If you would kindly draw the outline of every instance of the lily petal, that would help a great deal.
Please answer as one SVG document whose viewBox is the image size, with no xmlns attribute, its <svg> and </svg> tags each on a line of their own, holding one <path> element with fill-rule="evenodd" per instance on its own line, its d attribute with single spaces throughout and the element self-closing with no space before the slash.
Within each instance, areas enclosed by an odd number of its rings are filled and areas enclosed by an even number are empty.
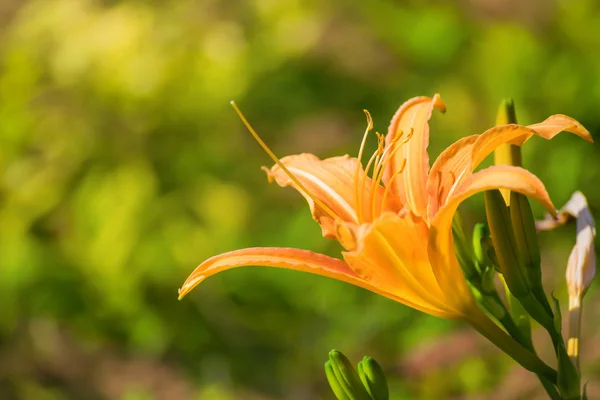
<svg viewBox="0 0 600 400">
<path fill-rule="evenodd" d="M 539 202 L 552 213 L 556 213 L 555 209 L 543 184 L 537 177 L 525 169 L 518 167 L 501 165 L 490 167 L 471 175 L 463 181 L 437 213 L 430 226 L 429 246 L 428 253 L 436 276 L 444 291 L 450 293 L 459 293 L 463 288 L 459 286 L 452 280 L 448 279 L 449 275 L 453 277 L 460 268 L 455 253 L 451 226 L 453 217 L 460 203 L 470 196 L 483 191 L 494 189 L 507 189 L 518 192 L 533 198 Z"/>
<path fill-rule="evenodd" d="M 578 136 L 591 143 L 593 143 L 593 139 L 589 131 L 576 120 L 565 115 L 557 114 L 549 117 L 541 123 L 530 125 L 528 127 L 536 131 L 537 134 L 545 139 L 549 140 L 562 131 L 570 132 Z M 513 143 L 521 145 L 525 141 Z"/>
<path fill-rule="evenodd" d="M 560 132 L 565 131 L 572 133 L 590 142 L 594 141 L 593 140 L 589 131 L 582 126 L 579 122 L 565 115 L 553 115 L 542 122 L 525 127 L 520 125 L 513 124 L 497 126 L 481 134 L 479 138 L 474 145 L 472 157 L 472 169 L 474 169 L 490 154 L 500 145 L 507 143 L 521 145 L 533 135 L 537 135 L 549 140 L 553 138 Z"/>
<path fill-rule="evenodd" d="M 479 135 L 473 135 L 460 139 L 451 145 L 442 152 L 435 161 L 431 169 L 427 182 L 427 190 L 429 197 L 428 210 L 429 220 L 432 220 L 441 205 L 444 204 L 448 196 L 459 182 L 458 179 L 463 171 L 470 166 L 472 149 Z"/>
<path fill-rule="evenodd" d="M 372 223 L 361 226 L 356 234 L 358 247 L 353 251 L 343 253 L 344 259 L 358 275 L 371 284 L 397 296 L 401 302 L 411 307 L 436 316 L 447 318 L 456 318 L 462 316 L 448 303 L 444 294 L 441 290 L 429 264 L 426 244 L 428 228 L 425 222 L 419 217 L 415 217 L 410 213 L 406 213 L 402 216 L 394 213 L 384 213 Z"/>
<path fill-rule="evenodd" d="M 484 159 L 488 156 L 499 146 L 507 143 L 521 145 L 533 135 L 537 135 L 549 140 L 562 131 L 567 131 L 575 134 L 588 141 L 592 141 L 591 134 L 579 122 L 565 115 L 553 115 L 542 122 L 527 126 L 511 124 L 497 126 L 486 131 L 480 135 L 474 135 L 460 139 L 440 154 L 433 165 L 427 183 L 427 190 L 430 197 L 428 213 L 430 221 L 440 207 L 445 203 L 449 194 L 471 175 Z"/>
<path fill-rule="evenodd" d="M 433 98 L 425 97 L 416 97 L 405 102 L 397 111 L 391 121 L 386 138 L 387 145 L 396 140 L 395 147 L 402 146 L 399 150 L 393 152 L 384 172 L 383 181 L 386 186 L 391 186 L 390 190 L 400 198 L 403 204 L 407 204 L 415 215 L 427 218 L 427 198 L 426 185 L 429 168 L 429 160 L 427 149 L 429 142 L 429 127 L 428 122 L 434 108 L 445 112 L 445 105 L 437 93 Z M 403 173 L 395 174 L 402 166 L 406 162 Z M 403 139 L 411 135 L 407 143 L 403 143 Z M 398 135 L 402 134 L 403 138 L 397 139 Z"/>
<path fill-rule="evenodd" d="M 179 298 L 182 298 L 208 277 L 223 271 L 244 266 L 264 266 L 288 269 L 310 273 L 331 278 L 358 286 L 398 302 L 403 302 L 396 295 L 388 293 L 359 277 L 346 263 L 341 260 L 310 251 L 292 248 L 280 248 L 264 247 L 262 248 L 250 248 L 232 251 L 209 258 L 197 267 L 186 280 L 179 290 Z"/>
<path fill-rule="evenodd" d="M 348 155 L 321 160 L 312 154 L 305 153 L 285 157 L 280 160 L 310 194 L 301 190 L 279 166 L 275 165 L 271 169 L 263 168 L 267 173 L 270 181 L 274 180 L 281 186 L 292 186 L 300 192 L 308 202 L 314 219 L 321 224 L 324 237 L 336 238 L 335 218 L 346 222 L 358 223 L 356 199 L 355 195 L 357 188 L 355 176 L 358 159 L 349 157 Z M 368 221 L 373 220 L 373 208 L 377 216 L 381 211 L 384 188 L 378 185 L 374 190 L 377 200 L 374 208 L 372 198 L 366 194 L 371 193 L 373 182 L 370 177 L 366 177 L 362 166 L 359 170 L 359 178 L 364 180 L 364 188 L 360 193 L 364 219 Z M 399 206 L 394 205 L 395 198 L 389 196 L 383 208 L 391 210 L 399 210 Z M 329 213 L 313 201 L 313 196 L 330 209 L 334 214 Z"/>
</svg>

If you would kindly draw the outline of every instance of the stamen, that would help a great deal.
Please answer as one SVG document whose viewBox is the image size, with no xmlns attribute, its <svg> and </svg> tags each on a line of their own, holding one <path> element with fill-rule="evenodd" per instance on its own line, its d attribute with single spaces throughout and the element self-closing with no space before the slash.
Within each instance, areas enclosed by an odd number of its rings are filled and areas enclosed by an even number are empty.
<svg viewBox="0 0 600 400">
<path fill-rule="evenodd" d="M 320 207 L 335 220 L 339 218 L 334 211 L 330 208 L 309 191 L 305 187 L 288 169 L 270 149 L 254 130 L 234 101 L 231 101 L 230 103 L 243 123 L 261 147 L 269 156 L 284 172 L 290 179 L 297 186 L 299 190 L 303 192 L 314 201 L 314 203 Z"/>
<path fill-rule="evenodd" d="M 385 141 L 385 136 L 378 133 L 377 132 L 379 141 L 378 144 L 378 155 L 375 159 L 375 163 L 372 176 L 372 183 L 369 194 L 369 198 L 371 202 L 372 206 L 371 213 L 372 211 L 372 218 L 375 218 L 376 212 L 376 208 L 374 203 L 377 186 L 379 185 L 378 178 L 380 176 L 382 163 L 385 163 L 386 155 L 390 148 L 397 142 L 396 137 L 387 145 L 384 145 Z"/>
<path fill-rule="evenodd" d="M 378 132 L 376 132 L 378 139 L 378 148 L 371 157 L 368 162 L 365 169 L 364 175 L 361 180 L 361 183 L 359 191 L 360 196 L 359 199 L 362 200 L 365 198 L 364 192 L 365 193 L 366 182 L 369 177 L 369 172 L 372 165 L 377 165 L 382 154 L 384 150 L 384 136 Z M 361 213 L 364 205 L 361 200 L 360 206 L 361 208 Z"/>
<path fill-rule="evenodd" d="M 377 174 L 374 174 L 375 185 L 374 188 L 380 184 L 386 169 L 397 151 L 401 149 L 403 145 L 409 141 L 413 135 L 414 131 L 412 127 L 408 135 L 398 144 L 403 135 L 402 131 L 394 137 L 384 152 L 380 166 L 379 166 Z M 392 181 L 404 170 L 406 163 L 406 159 L 403 159 L 402 164 L 400 168 L 400 172 L 395 172 L 388 182 L 388 186 L 392 186 Z M 377 192 L 372 189 L 371 196 L 373 207 L 373 215 L 375 215 L 376 196 Z M 382 209 L 386 201 L 383 201 L 381 205 Z M 393 150 L 388 154 L 387 154 L 390 149 Z"/>
<path fill-rule="evenodd" d="M 363 217 L 361 200 L 362 198 L 359 190 L 360 176 L 359 178 L 360 171 L 362 164 L 362 157 L 368 134 L 373 128 L 373 121 L 369 111 L 365 109 L 363 112 L 365 113 L 367 120 L 367 127 L 363 136 L 357 159 L 357 164 L 354 178 L 355 194 L 355 202 L 357 218 L 359 223 L 363 223 Z"/>
<path fill-rule="evenodd" d="M 379 183 L 381 179 L 384 172 L 384 169 L 387 165 L 390 159 L 401 146 L 398 146 L 394 148 L 395 144 L 400 140 L 401 135 L 396 135 L 392 140 L 385 148 L 379 162 L 375 167 L 373 175 L 374 180 Z M 393 148 L 392 152 L 388 155 L 389 150 Z"/>
<path fill-rule="evenodd" d="M 403 172 L 406 165 L 407 160 L 403 159 L 402 163 L 399 169 L 396 171 L 394 173 L 391 177 L 385 189 L 381 204 L 382 204 L 382 208 L 383 208 L 386 202 L 387 196 L 392 185 L 393 180 L 400 174 Z"/>
<path fill-rule="evenodd" d="M 382 178 L 385 169 L 397 151 L 405 144 L 410 140 L 413 135 L 414 131 L 412 127 L 407 137 L 402 140 L 383 161 L 380 170 L 379 176 L 377 178 L 378 183 Z M 402 137 L 402 133 L 400 135 L 396 135 L 390 144 L 390 146 L 396 143 Z"/>
</svg>

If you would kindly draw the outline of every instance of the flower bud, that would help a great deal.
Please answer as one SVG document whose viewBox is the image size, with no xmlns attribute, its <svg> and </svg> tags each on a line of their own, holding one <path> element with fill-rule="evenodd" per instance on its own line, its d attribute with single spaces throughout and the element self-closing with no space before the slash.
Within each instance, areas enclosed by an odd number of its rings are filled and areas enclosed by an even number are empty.
<svg viewBox="0 0 600 400">
<path fill-rule="evenodd" d="M 494 153 L 494 165 L 504 165 L 521 166 L 522 160 L 520 146 L 506 143 L 497 147 Z M 516 111 L 513 99 L 508 98 L 503 100 L 498 109 L 496 121 L 496 125 L 515 124 L 517 123 Z M 510 191 L 507 189 L 501 189 L 502 196 L 505 200 L 506 204 L 510 205 Z"/>
<path fill-rule="evenodd" d="M 553 316 L 552 309 L 545 294 L 542 282 L 541 259 L 535 220 L 527 197 L 517 192 L 510 192 L 510 215 L 516 241 L 518 259 L 520 263 L 525 269 L 525 273 L 531 286 L 533 294 L 549 315 Z"/>
<path fill-rule="evenodd" d="M 482 274 L 481 281 L 481 289 L 484 294 L 491 294 L 496 292 L 495 279 L 496 274 L 496 270 L 492 266 L 488 266 Z"/>
<path fill-rule="evenodd" d="M 596 258 L 594 244 L 596 232 L 593 216 L 591 214 L 586 199 L 581 192 L 575 192 L 561 213 L 568 213 L 577 218 L 577 234 L 576 243 L 569 257 L 566 276 L 570 300 L 569 309 L 580 306 L 579 303 L 589 288 L 596 274 Z"/>
<path fill-rule="evenodd" d="M 529 278 L 532 283 L 541 282 L 541 268 L 540 270 L 541 259 L 535 222 L 529 202 L 526 196 L 517 192 L 511 192 L 510 205 L 510 210 L 511 220 L 514 230 L 519 259 L 525 267 Z"/>
<path fill-rule="evenodd" d="M 369 396 L 361 382 L 361 381 L 356 371 L 344 354 L 336 350 L 331 350 L 329 353 L 329 359 L 330 365 L 337 383 L 342 388 L 347 399 L 354 400 L 370 400 Z M 326 365 L 326 374 L 327 372 L 327 363 Z"/>
<path fill-rule="evenodd" d="M 332 364 L 329 359 L 324 366 L 328 382 L 334 394 L 338 400 L 348 400 L 351 398 L 347 396 L 345 391 L 338 380 L 333 369 Z"/>
<path fill-rule="evenodd" d="M 501 273 L 503 274 L 509 290 L 518 298 L 525 296 L 530 292 L 530 286 L 524 270 L 519 261 L 516 252 L 516 243 L 510 218 L 509 211 L 503 198 L 498 190 L 485 191 L 485 197 L 486 213 L 493 244 Z"/>
<path fill-rule="evenodd" d="M 482 269 L 487 266 L 491 263 L 487 254 L 487 248 L 484 242 L 489 236 L 489 231 L 484 223 L 477 223 L 473 229 L 472 244 L 474 255 L 474 257 L 478 264 Z"/>
<path fill-rule="evenodd" d="M 389 400 L 389 391 L 387 381 L 384 372 L 378 363 L 373 359 L 371 357 L 365 356 L 358 365 L 358 372 L 361 380 L 368 393 L 373 400 Z"/>
<path fill-rule="evenodd" d="M 471 290 L 478 304 L 486 310 L 495 318 L 501 322 L 507 315 L 506 310 L 503 304 L 498 301 L 497 297 L 490 295 L 485 294 L 476 289 Z"/>
<path fill-rule="evenodd" d="M 452 222 L 452 229 L 454 240 L 456 256 L 461 266 L 466 280 L 473 283 L 479 280 L 480 273 L 475 263 L 473 255 L 472 247 L 464 230 L 462 220 L 458 212 Z"/>
</svg>

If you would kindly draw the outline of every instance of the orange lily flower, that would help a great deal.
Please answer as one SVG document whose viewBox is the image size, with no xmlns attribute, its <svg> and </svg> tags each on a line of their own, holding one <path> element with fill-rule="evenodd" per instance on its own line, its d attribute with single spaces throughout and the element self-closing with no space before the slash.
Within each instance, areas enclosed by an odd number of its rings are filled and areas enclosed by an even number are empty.
<svg viewBox="0 0 600 400">
<path fill-rule="evenodd" d="M 311 154 L 292 155 L 279 159 L 270 151 L 236 108 L 246 126 L 275 162 L 274 166 L 266 171 L 270 181 L 274 180 L 281 186 L 292 186 L 302 194 L 308 202 L 314 219 L 321 225 L 323 236 L 338 240 L 345 250 L 342 254 L 345 261 L 304 250 L 289 248 L 252 248 L 234 251 L 213 257 L 200 264 L 187 279 L 179 291 L 180 299 L 207 277 L 230 268 L 259 265 L 292 269 L 329 277 L 364 288 L 421 311 L 438 317 L 466 319 L 487 337 L 498 335 L 477 306 L 466 282 L 455 253 L 451 225 L 456 209 L 463 200 L 478 192 L 499 188 L 504 188 L 522 193 L 537 200 L 554 214 L 555 209 L 542 182 L 533 174 L 522 168 L 510 166 L 494 166 L 475 172 L 479 164 L 498 146 L 505 143 L 522 144 L 535 134 L 549 140 L 564 129 L 591 142 L 590 133 L 576 121 L 564 115 L 554 115 L 540 123 L 528 126 L 512 124 L 495 127 L 481 134 L 462 138 L 443 151 L 430 168 L 427 150 L 429 139 L 428 121 L 434 109 L 445 112 L 445 106 L 438 94 L 432 97 L 416 97 L 405 102 L 393 117 L 386 136 L 378 134 L 379 146 L 364 168 L 361 161 L 366 140 L 373 123 L 367 111 L 368 124 L 357 158 L 346 155 L 322 160 Z"/>
</svg>

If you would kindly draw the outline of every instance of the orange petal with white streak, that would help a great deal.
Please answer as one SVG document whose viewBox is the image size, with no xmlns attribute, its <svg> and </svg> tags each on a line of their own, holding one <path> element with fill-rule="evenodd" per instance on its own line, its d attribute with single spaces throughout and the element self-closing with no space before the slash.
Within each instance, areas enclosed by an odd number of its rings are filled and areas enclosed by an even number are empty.
<svg viewBox="0 0 600 400">
<path fill-rule="evenodd" d="M 459 311 L 452 306 L 440 288 L 430 266 L 427 251 L 427 242 L 428 228 L 425 222 L 419 217 L 415 217 L 410 213 L 406 213 L 402 216 L 394 213 L 385 213 L 372 223 L 361 226 L 356 234 L 358 247 L 353 251 L 343 253 L 344 259 L 359 276 L 371 284 L 397 296 L 400 302 L 411 307 L 438 317 L 451 318 L 457 318 L 462 316 Z"/>
<path fill-rule="evenodd" d="M 452 219 L 460 203 L 470 196 L 483 191 L 495 189 L 507 189 L 521 193 L 536 200 L 552 213 L 556 212 L 543 183 L 534 175 L 525 169 L 518 167 L 501 165 L 490 167 L 471 175 L 465 179 L 449 198 L 445 205 L 437 213 L 430 226 L 429 247 L 429 257 L 434 268 L 434 272 L 444 291 L 450 293 L 461 289 L 452 278 L 460 267 L 454 251 L 454 247 L 452 231 Z"/>
<path fill-rule="evenodd" d="M 427 200 L 426 183 L 429 170 L 429 160 L 427 149 L 429 142 L 429 127 L 428 122 L 434 108 L 445 112 L 445 105 L 437 93 L 433 98 L 425 97 L 417 97 L 409 100 L 402 105 L 392 118 L 386 137 L 386 144 L 390 144 L 399 135 L 405 137 L 412 135 L 408 142 L 403 144 L 400 138 L 394 146 L 403 146 L 399 150 L 394 152 L 384 171 L 383 181 L 386 186 L 391 186 L 390 190 L 400 198 L 403 204 L 407 204 L 415 215 L 427 218 Z M 398 175 L 390 182 L 395 172 L 401 168 L 406 159 L 406 164 L 402 173 Z"/>
<path fill-rule="evenodd" d="M 209 258 L 197 267 L 186 280 L 179 290 L 179 298 L 182 298 L 208 277 L 229 269 L 247 266 L 263 266 L 280 268 L 306 272 L 339 280 L 368 290 L 396 301 L 403 302 L 398 297 L 366 281 L 360 277 L 344 262 L 335 258 L 305 250 L 290 248 L 267 248 L 250 248 L 232 251 Z"/>
<path fill-rule="evenodd" d="M 309 191 L 310 195 L 301 190 L 278 165 L 273 166 L 270 170 L 265 168 L 270 180 L 274 180 L 281 186 L 291 186 L 298 190 L 308 202 L 314 219 L 321 224 L 324 237 L 336 238 L 335 219 L 358 224 L 355 193 L 356 191 L 355 178 L 358 159 L 349 157 L 348 155 L 321 160 L 312 154 L 307 153 L 284 157 L 280 160 L 302 185 Z M 365 185 L 360 194 L 364 217 L 367 222 L 373 219 L 373 202 L 368 195 L 371 191 L 373 183 L 372 179 L 365 176 L 364 170 L 359 168 L 359 178 L 364 178 Z M 375 189 L 376 198 L 380 200 L 375 205 L 375 214 L 378 215 L 382 211 L 380 202 L 383 197 L 384 188 L 378 185 Z M 383 208 L 398 211 L 400 206 L 394 205 L 395 198 L 389 196 Z M 316 204 L 311 196 L 314 196 L 329 208 L 335 214 L 335 218 Z"/>
</svg>

